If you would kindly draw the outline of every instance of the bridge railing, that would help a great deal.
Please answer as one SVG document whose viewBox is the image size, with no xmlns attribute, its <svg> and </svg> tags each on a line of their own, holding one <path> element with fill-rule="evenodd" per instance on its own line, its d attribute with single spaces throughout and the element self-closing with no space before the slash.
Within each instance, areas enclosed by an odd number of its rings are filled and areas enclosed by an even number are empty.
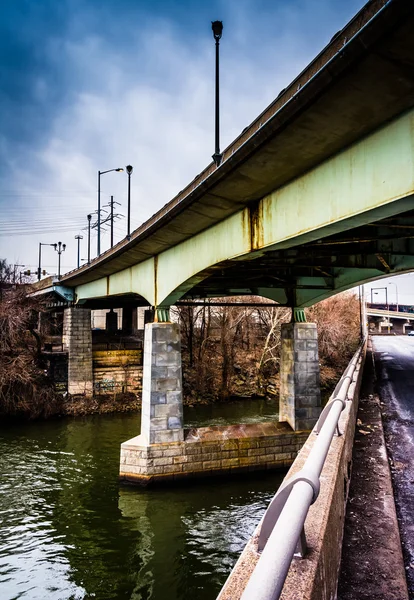
<svg viewBox="0 0 414 600">
<path fill-rule="evenodd" d="M 356 369 L 362 358 L 362 352 L 365 344 L 365 340 L 356 352 L 336 387 L 329 401 L 322 412 L 314 430 L 317 437 L 302 469 L 282 485 L 270 504 L 264 517 L 258 538 L 258 549 L 261 555 L 240 599 L 243 600 L 276 600 L 280 597 L 293 556 L 303 557 L 306 551 L 306 542 L 304 527 L 309 508 L 318 496 L 320 487 L 320 477 L 335 431 L 340 435 L 338 422 L 342 411 L 345 407 L 349 389 Z"/>
</svg>

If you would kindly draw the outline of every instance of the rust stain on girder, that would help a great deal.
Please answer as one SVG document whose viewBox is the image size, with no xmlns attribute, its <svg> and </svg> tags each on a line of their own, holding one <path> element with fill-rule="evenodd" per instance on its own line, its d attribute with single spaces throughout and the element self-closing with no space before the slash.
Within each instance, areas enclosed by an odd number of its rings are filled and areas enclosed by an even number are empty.
<svg viewBox="0 0 414 600">
<path fill-rule="evenodd" d="M 253 202 L 249 207 L 249 213 L 250 219 L 249 219 L 251 246 L 252 251 L 260 249 L 264 246 L 264 232 L 263 223 L 264 219 L 263 210 L 263 201 Z"/>
<path fill-rule="evenodd" d="M 157 283 L 158 271 L 158 255 L 155 255 L 154 258 L 154 302 L 156 307 L 158 304 L 158 287 Z"/>
</svg>

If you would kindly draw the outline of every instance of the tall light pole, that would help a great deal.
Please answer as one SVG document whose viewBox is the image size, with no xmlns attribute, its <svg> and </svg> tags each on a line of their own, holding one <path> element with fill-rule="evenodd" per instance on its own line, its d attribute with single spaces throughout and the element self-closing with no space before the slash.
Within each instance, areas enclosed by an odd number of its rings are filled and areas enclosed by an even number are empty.
<svg viewBox="0 0 414 600">
<path fill-rule="evenodd" d="M 220 132 L 219 127 L 219 42 L 222 36 L 223 26 L 222 21 L 214 21 L 212 24 L 212 29 L 215 42 L 215 113 L 215 151 L 212 157 L 216 165 L 219 166 L 223 155 L 220 152 L 220 145 L 219 136 Z"/>
<path fill-rule="evenodd" d="M 63 243 L 59 241 L 58 243 L 53 244 L 54 248 L 54 250 L 58 252 L 58 279 L 60 279 L 61 263 L 61 256 L 62 252 L 64 252 L 66 248 L 66 244 L 61 244 Z"/>
<path fill-rule="evenodd" d="M 77 266 L 79 269 L 80 265 L 80 240 L 84 239 L 82 235 L 76 235 L 75 238 L 77 241 Z"/>
<path fill-rule="evenodd" d="M 386 305 L 388 308 L 388 292 L 387 287 L 374 287 L 376 288 L 371 288 L 371 304 L 373 304 L 373 291 L 377 296 L 377 292 L 374 292 L 374 290 L 385 290 L 385 295 Z"/>
<path fill-rule="evenodd" d="M 90 250 L 91 232 L 91 221 L 92 215 L 90 214 L 87 215 L 88 223 L 88 254 L 87 263 L 89 266 L 90 262 Z"/>
<path fill-rule="evenodd" d="M 395 286 L 396 296 L 396 304 L 397 312 L 399 312 L 398 292 L 398 289 L 397 284 L 389 280 L 388 285 L 393 285 Z"/>
<path fill-rule="evenodd" d="M 38 279 L 40 282 L 41 276 L 41 247 L 44 246 L 55 246 L 55 244 L 39 243 L 39 257 L 38 268 L 37 273 Z"/>
<path fill-rule="evenodd" d="M 130 191 L 131 175 L 133 171 L 133 166 L 129 165 L 125 167 L 128 175 L 128 202 L 127 223 L 127 238 L 129 241 L 130 237 L 130 213 L 131 207 L 130 202 L 131 198 L 130 195 Z"/>
<path fill-rule="evenodd" d="M 97 256 L 99 257 L 101 252 L 100 251 L 100 227 L 101 223 L 100 214 L 101 207 L 100 194 L 100 178 L 102 174 L 104 174 L 115 171 L 116 172 L 123 172 L 124 168 L 114 168 L 116 169 L 112 169 L 101 172 L 102 171 L 98 171 L 98 209 L 97 232 Z"/>
</svg>

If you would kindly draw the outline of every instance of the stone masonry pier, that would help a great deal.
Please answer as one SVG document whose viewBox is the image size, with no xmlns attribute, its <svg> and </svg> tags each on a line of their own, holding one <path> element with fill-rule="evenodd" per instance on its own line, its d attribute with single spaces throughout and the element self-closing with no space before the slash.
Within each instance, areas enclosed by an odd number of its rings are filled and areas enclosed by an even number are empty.
<svg viewBox="0 0 414 600">
<path fill-rule="evenodd" d="M 126 482 L 144 485 L 174 481 L 192 478 L 247 472 L 270 469 L 285 469 L 290 467 L 309 435 L 307 431 L 293 431 L 286 423 L 268 422 L 267 423 L 238 425 L 222 427 L 212 427 L 184 430 L 184 441 L 147 445 L 144 437 L 140 435 L 121 444 L 120 479 Z"/>
</svg>

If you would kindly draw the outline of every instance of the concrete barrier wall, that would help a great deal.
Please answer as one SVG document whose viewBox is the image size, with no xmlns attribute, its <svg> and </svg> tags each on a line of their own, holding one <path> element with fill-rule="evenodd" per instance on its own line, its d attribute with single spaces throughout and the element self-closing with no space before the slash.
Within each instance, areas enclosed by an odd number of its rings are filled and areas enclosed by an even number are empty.
<svg viewBox="0 0 414 600">
<path fill-rule="evenodd" d="M 333 439 L 321 476 L 321 488 L 319 496 L 310 509 L 305 524 L 305 529 L 308 546 L 308 552 L 305 559 L 293 559 L 281 596 L 281 600 L 330 600 L 335 599 L 341 555 L 343 532 L 352 461 L 352 452 L 359 395 L 366 349 L 364 348 L 361 361 L 354 375 L 354 380 L 349 389 L 347 406 L 342 413 L 339 424 L 342 435 Z M 257 550 L 257 541 L 261 526 L 261 522 L 241 555 L 217 599 L 220 600 L 239 600 L 260 556 Z M 317 436 L 312 433 L 287 474 L 286 480 L 302 468 Z"/>
</svg>

